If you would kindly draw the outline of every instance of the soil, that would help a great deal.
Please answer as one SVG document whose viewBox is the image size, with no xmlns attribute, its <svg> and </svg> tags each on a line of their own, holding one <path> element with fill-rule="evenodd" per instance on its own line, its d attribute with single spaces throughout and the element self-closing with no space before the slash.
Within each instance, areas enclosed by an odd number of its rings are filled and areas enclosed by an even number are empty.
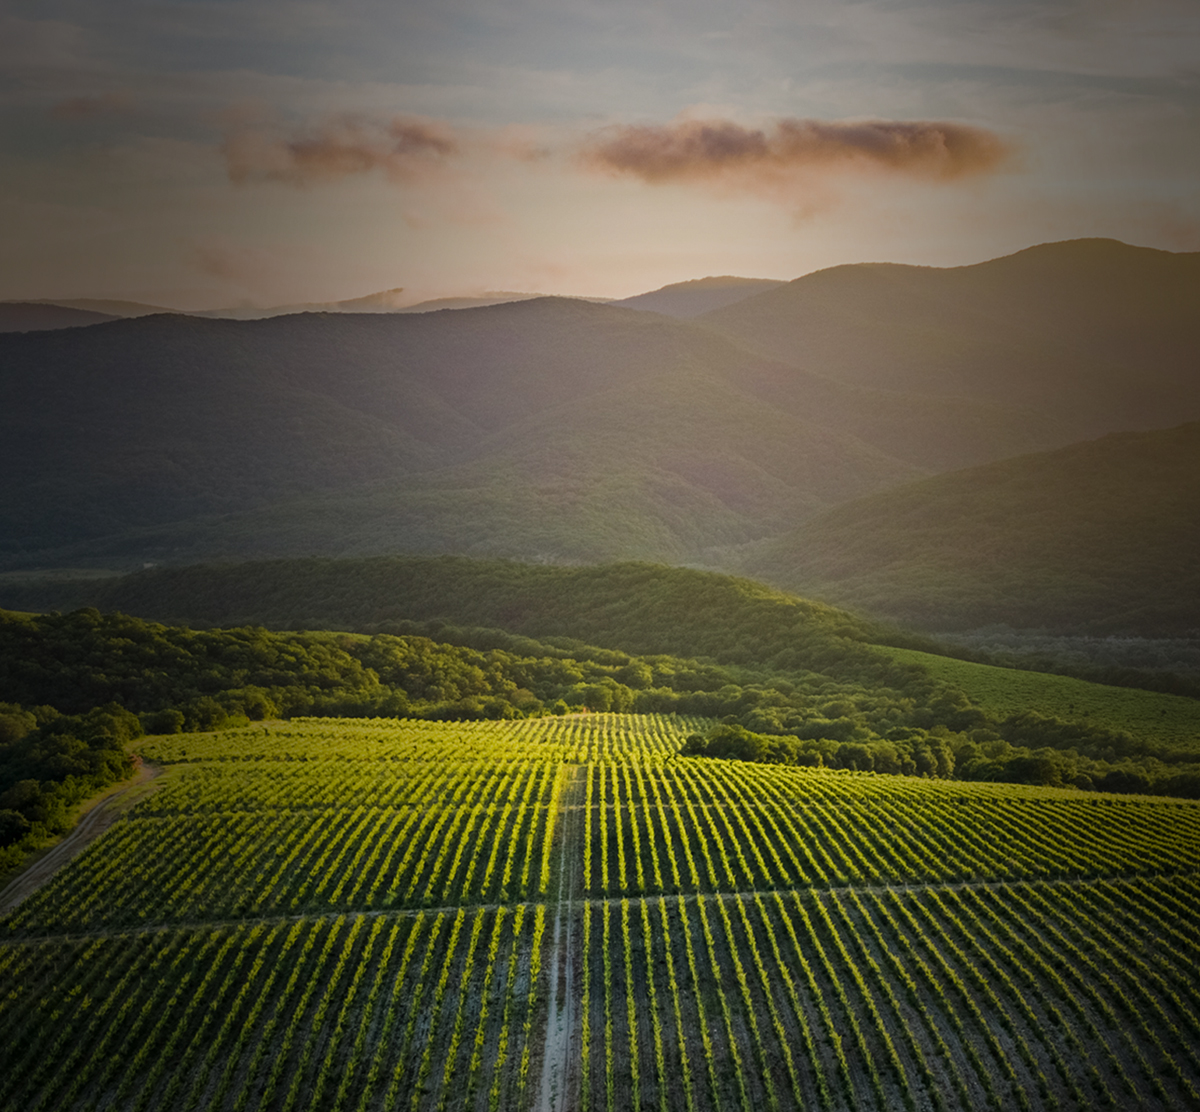
<svg viewBox="0 0 1200 1112">
<path fill-rule="evenodd" d="M 577 767 L 573 781 L 564 793 L 563 835 L 560 847 L 559 878 L 549 983 L 550 1014 L 546 1028 L 539 1096 L 536 1105 L 538 1112 L 563 1112 L 570 1107 L 571 1082 L 571 1037 L 577 1009 L 573 945 L 572 910 L 576 873 L 579 797 L 584 784 L 582 767 Z"/>
<path fill-rule="evenodd" d="M 133 796 L 141 794 L 137 790 L 160 774 L 163 769 L 159 766 L 142 763 L 130 782 L 117 790 L 106 793 L 93 803 L 70 833 L 60 842 L 33 862 L 0 892 L 0 915 L 9 912 L 50 880 L 52 876 L 116 821 Z"/>
</svg>

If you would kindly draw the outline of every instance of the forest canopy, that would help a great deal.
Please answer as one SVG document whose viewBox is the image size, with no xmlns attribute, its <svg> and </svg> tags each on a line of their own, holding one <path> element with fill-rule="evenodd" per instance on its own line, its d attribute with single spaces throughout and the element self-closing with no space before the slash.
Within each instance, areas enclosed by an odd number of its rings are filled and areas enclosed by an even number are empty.
<svg viewBox="0 0 1200 1112">
<path fill-rule="evenodd" d="M 521 632 L 391 617 L 370 632 L 270 631 L 260 626 L 200 630 L 86 608 L 63 615 L 0 614 L 0 845 L 21 852 L 66 828 L 76 803 L 133 771 L 126 745 L 140 734 L 213 730 L 257 720 L 309 716 L 394 717 L 464 720 L 597 712 L 678 713 L 711 719 L 713 728 L 691 739 L 683 755 L 899 774 L 1200 797 L 1200 762 L 1193 748 L 1146 741 L 1098 723 L 1071 722 L 1033 712 L 991 716 L 954 685 L 937 679 L 920 665 L 898 661 L 869 642 L 874 629 L 830 608 L 801 602 L 780 610 L 770 592 L 745 594 L 740 613 L 726 584 L 708 583 L 707 607 L 685 607 L 678 583 L 668 581 L 656 604 L 609 606 L 603 618 L 619 631 L 609 637 L 653 648 L 693 643 L 705 656 L 626 651 L 554 635 L 538 639 Z M 598 577 L 601 593 L 574 599 L 585 629 L 598 632 L 597 603 L 613 585 Z M 663 621 L 674 608 L 678 622 Z M 723 642 L 710 628 L 721 624 Z"/>
</svg>

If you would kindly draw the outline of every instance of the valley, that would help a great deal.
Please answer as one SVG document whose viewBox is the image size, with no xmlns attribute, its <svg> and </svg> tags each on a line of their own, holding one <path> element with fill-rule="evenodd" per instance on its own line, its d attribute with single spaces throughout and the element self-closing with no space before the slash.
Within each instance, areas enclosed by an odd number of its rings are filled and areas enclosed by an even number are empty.
<svg viewBox="0 0 1200 1112">
<path fill-rule="evenodd" d="M 179 314 L 116 299 L 0 304 L 0 865 L 0 1109 L 367 1111 L 381 1109 L 547 1112 L 1179 1108 L 1200 1105 L 1200 997 L 1194 924 L 1200 900 L 1200 364 L 1200 257 L 1095 239 L 1046 244 L 970 266 L 839 265 L 789 282 L 724 276 L 681 282 L 617 301 L 511 292 L 414 302 L 401 288 L 347 301 Z"/>
<path fill-rule="evenodd" d="M 1186 474 L 1186 431 L 1145 433 L 1200 419 L 1193 306 L 1200 281 L 1196 257 L 1081 239 L 953 270 L 866 264 L 823 271 L 783 284 L 716 278 L 645 294 L 663 313 L 559 297 L 432 312 L 292 313 L 254 321 L 151 315 L 88 327 L 0 336 L 1 463 L 10 479 L 0 500 L 0 567 L 13 572 L 67 567 L 129 570 L 147 564 L 314 555 L 447 552 L 558 563 L 640 559 L 737 571 L 932 630 L 965 629 L 999 620 L 1074 630 L 1097 593 L 1132 575 L 1124 539 L 1139 534 L 1154 583 L 1172 552 L 1190 548 L 1191 492 L 1180 487 L 1153 523 L 1142 490 L 1166 494 L 1158 473 Z M 1063 546 L 1087 545 L 1098 567 L 1079 569 L 1079 603 L 1070 602 L 1073 561 L 1061 573 L 1041 554 L 1007 586 L 983 571 L 1001 598 L 993 605 L 920 599 L 927 554 L 902 555 L 921 544 L 930 518 L 951 529 L 979 523 L 998 555 L 1015 535 L 1056 537 L 1007 502 L 1030 486 L 1040 453 L 1057 449 L 1076 486 L 1039 489 L 1036 513 L 1049 516 L 1065 498 L 1090 532 L 1063 536 Z M 1134 591 L 1101 629 L 1177 636 L 1196 621 Z M 835 522 L 869 519 L 871 504 L 891 507 L 873 546 L 836 531 Z M 959 511 L 976 467 L 988 520 Z M 1027 612 L 999 600 L 1041 580 L 1059 596 L 1027 592 Z M 929 507 L 905 521 L 897 513 L 929 491 Z M 873 547 L 889 570 L 857 570 Z M 1103 499 L 1118 475 L 1124 495 L 1110 508 Z M 1006 473 L 1010 495 L 982 493 Z M 965 580 L 968 571 L 939 570 L 926 578 Z M 737 299 L 704 309 L 711 296 Z"/>
</svg>

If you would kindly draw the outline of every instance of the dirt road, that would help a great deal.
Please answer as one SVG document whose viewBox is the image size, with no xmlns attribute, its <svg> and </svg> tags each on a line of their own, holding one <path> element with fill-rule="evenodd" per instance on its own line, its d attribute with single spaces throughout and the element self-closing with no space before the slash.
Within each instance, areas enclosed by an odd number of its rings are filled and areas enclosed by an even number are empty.
<svg viewBox="0 0 1200 1112">
<path fill-rule="evenodd" d="M 119 816 L 121 809 L 118 802 L 139 787 L 155 777 L 162 771 L 161 767 L 142 764 L 132 780 L 124 787 L 100 798 L 82 818 L 73 830 L 56 846 L 37 860 L 0 892 L 0 915 L 15 907 L 44 884 L 64 865 L 85 848 L 87 844 L 108 829 Z"/>
<path fill-rule="evenodd" d="M 575 991 L 572 912 L 575 892 L 579 811 L 585 780 L 586 768 L 579 766 L 574 769 L 573 781 L 564 793 L 561 810 L 563 826 L 560 847 L 559 881 L 549 983 L 549 1014 L 547 1018 L 539 1097 L 535 1106 L 539 1112 L 564 1112 L 570 1105 L 572 1074 L 571 1038 L 575 1019 Z"/>
</svg>

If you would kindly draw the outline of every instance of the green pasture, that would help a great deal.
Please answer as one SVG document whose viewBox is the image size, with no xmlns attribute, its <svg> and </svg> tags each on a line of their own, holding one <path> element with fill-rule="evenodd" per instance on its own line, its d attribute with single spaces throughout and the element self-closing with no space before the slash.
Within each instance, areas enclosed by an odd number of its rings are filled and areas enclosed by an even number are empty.
<svg viewBox="0 0 1200 1112">
<path fill-rule="evenodd" d="M 1125 732 L 1135 737 L 1177 748 L 1200 749 L 1200 701 L 1180 696 L 1098 684 L 1069 677 L 986 665 L 905 649 L 883 648 L 896 661 L 923 665 L 936 678 L 959 687 L 989 715 L 1001 718 L 1027 711 Z"/>
</svg>

